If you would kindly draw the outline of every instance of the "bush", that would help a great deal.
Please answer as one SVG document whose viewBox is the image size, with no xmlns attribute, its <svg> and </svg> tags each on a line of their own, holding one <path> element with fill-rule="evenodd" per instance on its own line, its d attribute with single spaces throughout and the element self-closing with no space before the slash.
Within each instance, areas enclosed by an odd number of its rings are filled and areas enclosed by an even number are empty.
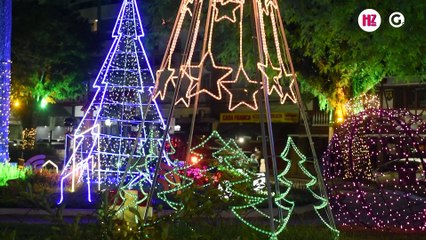
<svg viewBox="0 0 426 240">
<path fill-rule="evenodd" d="M 17 179 L 26 179 L 32 172 L 30 168 L 19 169 L 17 166 L 10 165 L 9 163 L 0 163 L 0 186 L 7 186 L 7 182 L 10 180 Z"/>
</svg>

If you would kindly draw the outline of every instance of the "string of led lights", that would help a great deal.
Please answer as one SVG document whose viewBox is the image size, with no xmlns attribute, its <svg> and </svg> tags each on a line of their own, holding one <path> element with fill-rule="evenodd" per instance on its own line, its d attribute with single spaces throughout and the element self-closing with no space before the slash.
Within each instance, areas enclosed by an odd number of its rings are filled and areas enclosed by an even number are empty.
<svg viewBox="0 0 426 240">
<path fill-rule="evenodd" d="M 282 159 L 291 164 L 291 161 L 287 157 L 291 149 L 296 153 L 300 160 L 298 162 L 299 169 L 301 169 L 304 174 L 311 180 L 306 183 L 306 188 L 309 192 L 315 199 L 319 201 L 319 204 L 314 204 L 314 209 L 317 215 L 321 220 L 329 229 L 335 233 L 335 238 L 338 238 L 340 232 L 335 227 L 330 225 L 322 216 L 320 211 L 325 209 L 329 204 L 327 199 L 317 194 L 312 188 L 313 186 L 317 185 L 317 178 L 310 173 L 304 166 L 304 165 L 307 160 L 306 156 L 298 149 L 291 137 L 289 137 L 286 146 L 281 155 Z M 290 168 L 289 166 L 285 169 Z"/>
<path fill-rule="evenodd" d="M 377 95 L 363 94 L 359 96 L 349 100 L 344 106 L 345 106 L 346 112 L 348 115 L 355 115 L 365 110 L 376 108 L 380 108 L 380 103 L 379 99 Z"/>
<path fill-rule="evenodd" d="M 266 138 L 265 123 L 268 128 L 267 139 L 274 139 L 273 134 L 269 98 L 270 94 L 277 94 L 283 104 L 288 98 L 299 105 L 315 163 L 315 170 L 318 176 L 321 195 L 326 198 L 327 193 L 325 189 L 308 124 L 305 110 L 302 101 L 290 55 L 278 4 L 276 0 L 212 0 L 208 1 L 200 0 L 182 0 L 167 48 L 164 55 L 163 61 L 157 73 L 154 96 L 163 100 L 167 98 L 169 92 L 173 92 L 171 103 L 169 118 L 173 117 L 175 105 L 182 103 L 187 107 L 193 106 L 193 111 L 188 146 L 192 148 L 192 136 L 195 125 L 198 103 L 201 95 L 216 100 L 226 101 L 229 111 L 246 108 L 261 112 L 261 117 L 265 113 L 265 119 L 261 119 L 262 136 Z M 267 159 L 268 145 L 272 156 L 272 168 L 275 181 L 275 193 L 271 189 L 268 165 L 265 176 L 268 196 L 264 196 L 268 201 L 270 230 L 264 230 L 270 233 L 271 238 L 276 238 L 276 232 L 273 209 L 274 194 L 278 196 L 275 200 L 281 205 L 282 200 L 277 178 L 276 156 L 274 142 L 263 143 L 264 158 Z M 216 44 L 215 38 L 224 38 L 219 30 L 230 32 L 229 41 L 234 41 L 235 51 L 228 49 L 226 53 L 221 52 L 221 46 Z M 331 211 L 327 204 L 327 217 L 331 227 L 335 225 Z M 186 42 L 183 52 L 179 52 L 178 43 Z M 285 220 L 279 207 L 279 224 Z M 192 153 L 199 157 L 203 157 L 196 150 Z M 225 61 L 223 55 L 232 56 Z M 203 168 L 197 172 L 202 175 Z M 246 41 L 245 37 L 250 37 L 250 41 Z M 243 179 L 241 184 L 247 183 Z M 250 16 L 253 21 L 248 21 Z M 257 57 L 256 61 L 253 56 Z"/>
<path fill-rule="evenodd" d="M 329 147 L 322 160 L 324 177 L 329 194 L 330 203 L 338 223 L 343 226 L 353 228 L 366 228 L 387 231 L 426 231 L 426 226 L 426 186 L 426 167 L 425 140 L 426 125 L 420 116 L 415 115 L 406 110 L 395 110 L 371 108 L 351 116 L 335 131 L 335 135 L 331 141 Z"/>
<path fill-rule="evenodd" d="M 243 31 L 245 27 L 243 17 L 246 0 L 212 0 L 209 6 L 212 16 L 207 19 L 202 19 L 200 15 L 192 11 L 201 11 L 205 1 L 199 0 L 196 6 L 193 0 L 184 0 L 181 4 L 169 44 L 162 64 L 157 72 L 157 90 L 155 96 L 164 100 L 169 90 L 176 86 L 176 82 L 179 78 L 185 86 L 184 90 L 180 90 L 175 104 L 183 103 L 186 107 L 190 106 L 191 98 L 199 94 L 205 94 L 217 100 L 225 99 L 223 92 L 227 93 L 229 100 L 229 110 L 232 111 L 243 106 L 256 110 L 258 109 L 256 96 L 261 88 L 261 81 L 252 77 L 247 71 L 244 60 Z M 271 86 L 267 86 L 269 95 L 275 93 L 279 95 L 282 104 L 288 99 L 296 103 L 293 85 L 295 80 L 287 63 L 286 53 L 282 43 L 282 37 L 279 32 L 279 25 L 276 20 L 279 9 L 277 3 L 271 0 L 265 1 L 257 0 L 256 3 L 259 7 L 259 20 L 262 27 L 261 35 L 264 43 L 263 54 L 267 63 L 259 62 L 256 65 L 260 74 L 267 78 Z M 238 28 L 239 34 L 239 61 L 237 66 L 223 66 L 218 64 L 214 52 L 214 42 L 215 27 L 222 22 L 228 22 Z M 192 33 L 195 37 L 202 32 L 202 20 L 207 22 L 204 36 L 207 36 L 207 46 L 205 51 L 196 52 L 203 43 L 203 39 L 195 38 L 190 42 L 188 57 L 184 64 L 181 64 L 179 69 L 174 68 L 177 58 L 176 46 L 180 39 L 185 39 L 186 32 L 181 29 L 194 15 L 196 23 Z M 206 81 L 202 73 L 206 67 L 211 67 L 218 76 L 212 80 L 215 86 L 213 90 L 206 88 L 202 81 Z M 269 37 L 265 29 L 265 23 L 272 27 L 273 37 Z M 238 90 L 247 98 L 235 100 L 236 96 L 234 92 Z M 232 6 L 232 16 L 222 13 L 223 9 Z M 289 79 L 288 92 L 281 86 L 286 83 L 282 79 Z M 245 85 L 238 89 L 232 85 Z M 270 51 L 276 52 L 276 56 L 271 55 Z M 198 90 L 197 85 L 202 85 Z"/>
<path fill-rule="evenodd" d="M 158 155 L 163 144 L 162 136 L 167 133 L 166 126 L 158 106 L 155 100 L 151 100 L 155 83 L 153 73 L 141 41 L 144 34 L 138 8 L 135 0 L 124 0 L 112 33 L 114 41 L 93 85 L 96 92 L 94 96 L 74 134 L 72 145 L 72 154 L 63 169 L 61 176 L 61 202 L 64 197 L 64 189 L 66 184 L 71 182 L 71 190 L 75 191 L 75 186 L 79 181 L 87 184 L 89 201 L 91 201 L 90 191 L 91 185 L 96 183 L 98 190 L 119 188 L 117 194 L 123 201 L 126 196 L 134 198 L 133 204 L 126 203 L 125 207 L 120 207 L 118 213 L 122 213 L 130 208 L 143 203 L 147 198 L 146 188 L 150 187 L 153 183 L 153 177 L 154 165 L 159 161 L 167 165 L 173 166 L 173 162 L 169 158 L 169 152 L 164 151 L 160 160 Z M 134 190 L 142 194 L 142 197 L 134 197 L 132 192 L 123 190 Z M 158 186 L 160 193 L 164 186 Z"/>
<path fill-rule="evenodd" d="M 9 127 L 10 105 L 10 93 L 11 71 L 11 40 L 12 18 L 12 0 L 5 0 L 0 2 L 0 82 L 1 86 L 0 95 L 0 163 L 5 163 L 3 162 L 9 161 Z"/>
</svg>

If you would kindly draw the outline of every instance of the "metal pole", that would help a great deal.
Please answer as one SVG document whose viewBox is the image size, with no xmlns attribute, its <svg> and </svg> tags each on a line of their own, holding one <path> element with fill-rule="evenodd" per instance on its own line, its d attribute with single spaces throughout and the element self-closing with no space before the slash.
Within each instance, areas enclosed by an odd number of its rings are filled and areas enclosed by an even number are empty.
<svg viewBox="0 0 426 240">
<path fill-rule="evenodd" d="M 309 142 L 311 149 L 315 167 L 315 170 L 319 181 L 318 181 L 321 194 L 328 199 L 328 195 L 325 188 L 325 183 L 323 178 L 321 172 L 312 137 L 308 122 L 307 116 L 306 112 L 305 107 L 302 102 L 302 98 L 300 92 L 293 64 L 291 58 L 290 52 L 285 34 L 284 27 L 281 16 L 280 12 L 278 10 L 278 19 L 279 25 L 283 39 L 285 48 L 288 58 L 290 69 L 292 74 L 292 78 L 294 81 L 294 86 L 296 94 L 297 101 L 303 121 L 304 121 L 304 125 Z M 328 202 L 326 212 L 328 218 L 330 222 L 330 225 L 336 228 L 336 226 L 332 212 Z M 274 0 L 275 4 L 278 4 L 276 0 Z"/>
<path fill-rule="evenodd" d="M 258 94 L 259 109 L 260 119 L 259 117 L 260 122 L 262 138 L 262 147 L 263 157 L 265 160 L 265 165 L 266 169 L 265 178 L 267 187 L 268 197 L 269 223 L 271 232 L 274 237 L 276 231 L 275 227 L 273 201 L 274 196 L 273 195 L 271 184 L 269 162 L 267 140 L 271 145 L 271 134 L 267 138 L 265 126 L 265 108 L 268 103 L 266 99 L 267 94 L 263 90 L 263 94 L 261 93 Z M 258 46 L 258 57 L 260 62 L 264 64 L 263 48 L 260 31 L 258 11 L 256 4 L 256 0 L 252 0 L 252 23 L 255 27 L 256 32 L 256 36 L 253 36 L 254 44 Z M 271 114 L 266 114 L 268 124 L 270 115 Z M 264 79 L 262 76 L 262 84 L 266 90 L 264 83 Z M 282 212 L 279 212 L 280 220 L 282 216 Z M 269 131 L 269 124 L 268 129 Z"/>
<path fill-rule="evenodd" d="M 181 74 L 179 74 L 175 91 L 172 99 L 171 108 L 168 116 L 168 120 L 166 126 L 166 130 L 163 136 L 161 150 L 159 154 L 159 159 L 156 163 L 153 181 L 148 194 L 147 199 L 146 210 L 144 214 L 143 221 L 146 222 L 148 211 L 155 189 L 158 179 L 159 170 L 160 166 L 160 162 L 164 152 L 167 138 L 168 134 L 168 130 L 170 127 L 170 119 L 174 116 L 175 104 L 177 100 L 180 89 L 181 88 L 182 78 Z M 186 63 L 186 59 L 188 55 L 188 46 L 190 46 L 191 41 L 193 37 L 198 37 L 193 35 L 193 31 L 196 17 L 192 17 L 191 26 L 187 36 L 188 36 L 187 41 L 185 47 L 182 63 Z M 195 0 L 194 7 L 194 15 L 192 16 L 197 16 L 201 11 L 201 7 L 198 0 Z"/>
<path fill-rule="evenodd" d="M 276 156 L 275 147 L 273 133 L 272 121 L 269 100 L 268 87 L 269 83 L 267 78 L 262 74 L 262 82 L 263 88 L 264 104 L 266 111 L 266 115 L 268 131 L 270 149 L 272 162 L 273 172 L 275 191 L 276 196 L 280 194 L 279 182 L 278 177 L 278 173 Z M 255 16 L 257 16 L 256 26 L 257 30 L 258 37 L 257 37 L 259 49 L 261 50 L 259 53 L 259 58 L 261 63 L 264 65 L 265 61 L 263 53 L 265 52 L 263 48 L 264 44 L 260 35 L 260 30 L 261 26 L 257 15 L 259 11 L 256 5 L 254 5 L 255 11 Z M 283 213 L 281 208 L 278 208 L 279 218 L 281 222 L 283 219 Z"/>
<path fill-rule="evenodd" d="M 189 163 L 192 144 L 194 131 L 197 112 L 198 108 L 199 100 L 199 94 L 195 94 L 195 98 L 190 129 L 190 133 L 188 142 L 185 165 Z M 207 43 L 209 39 L 209 34 L 212 29 L 210 29 L 210 24 L 212 20 L 211 12 L 212 8 L 212 0 L 210 0 L 208 10 L 204 35 L 203 42 L 203 46 L 201 54 L 202 58 L 205 55 L 207 47 Z M 197 86 L 196 91 L 197 93 L 200 91 L 202 79 L 202 69 L 204 66 L 204 64 L 202 64 L 198 74 L 198 80 L 199 82 Z M 187 168 L 185 168 L 186 172 Z"/>
</svg>

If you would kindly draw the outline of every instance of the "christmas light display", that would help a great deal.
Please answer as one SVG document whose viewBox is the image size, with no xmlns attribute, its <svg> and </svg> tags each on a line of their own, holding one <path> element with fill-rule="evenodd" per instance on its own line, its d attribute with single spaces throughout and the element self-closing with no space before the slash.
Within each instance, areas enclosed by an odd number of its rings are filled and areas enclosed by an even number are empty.
<svg viewBox="0 0 426 240">
<path fill-rule="evenodd" d="M 295 94 L 293 90 L 294 78 L 289 66 L 287 54 L 283 45 L 283 36 L 279 29 L 278 14 L 279 10 L 277 2 L 272 0 L 264 1 L 252 1 L 261 26 L 259 33 L 263 43 L 262 47 L 261 58 L 266 60 L 257 62 L 255 67 L 257 71 L 250 71 L 243 60 L 244 52 L 247 47 L 243 45 L 243 31 L 247 28 L 252 28 L 245 23 L 243 18 L 246 5 L 250 4 L 243 0 L 225 0 L 203 1 L 183 0 L 180 7 L 163 63 L 157 73 L 157 89 L 156 96 L 164 99 L 168 90 L 176 87 L 179 78 L 183 87 L 179 91 L 179 95 L 175 104 L 182 103 L 188 107 L 191 102 L 191 98 L 199 94 L 206 94 L 218 100 L 225 98 L 223 93 L 227 93 L 229 100 L 229 110 L 234 110 L 242 105 L 254 110 L 258 110 L 257 95 L 262 87 L 262 80 L 257 77 L 264 77 L 268 83 L 266 87 L 269 94 L 277 93 L 282 103 L 289 99 L 296 103 Z M 236 28 L 239 33 L 238 53 L 239 57 L 237 66 L 223 66 L 217 63 L 214 44 L 216 26 L 224 22 L 228 22 Z M 174 68 L 179 53 L 175 51 L 179 40 L 189 37 L 189 55 L 182 62 L 179 69 Z M 203 68 L 209 68 L 217 77 L 213 80 L 213 91 L 204 86 Z M 183 31 L 183 26 L 191 20 L 195 22 L 189 32 Z M 265 26 L 272 26 L 272 36 L 267 34 Z M 290 82 L 288 90 L 283 89 L 284 79 Z M 233 94 L 237 91 L 247 97 L 235 100 L 239 94 Z M 231 8 L 232 15 L 228 15 L 224 8 Z M 241 85 L 243 88 L 233 88 L 232 85 Z M 205 38 L 197 38 L 197 36 L 203 33 Z M 202 8 L 208 3 L 208 11 Z M 203 16 L 207 12 L 207 17 Z"/>
<path fill-rule="evenodd" d="M 213 131 L 212 134 L 205 138 L 197 145 L 191 149 L 191 155 L 197 158 L 197 161 L 176 167 L 164 174 L 164 177 L 172 187 L 169 190 L 158 193 L 159 198 L 160 198 L 166 202 L 176 210 L 181 210 L 185 207 L 180 203 L 174 202 L 169 200 L 169 196 L 172 196 L 188 189 L 191 185 L 196 184 L 202 187 L 206 187 L 212 184 L 218 184 L 218 189 L 222 189 L 224 192 L 228 192 L 227 185 L 229 179 L 224 179 L 220 173 L 224 171 L 230 173 L 237 178 L 241 178 L 241 176 L 249 176 L 251 180 L 257 174 L 245 168 L 250 159 L 242 152 L 241 148 L 237 145 L 233 139 L 227 141 L 223 139 L 217 131 Z M 176 181 L 171 181 L 168 179 L 175 179 L 178 177 L 183 184 L 176 185 Z M 247 186 L 251 186 L 251 182 L 247 180 Z"/>
<path fill-rule="evenodd" d="M 279 184 L 282 191 L 274 197 L 274 201 L 277 206 L 283 210 L 283 216 L 280 220 L 280 216 L 274 217 L 272 221 L 276 222 L 277 227 L 272 232 L 271 230 L 261 226 L 257 226 L 256 221 L 253 221 L 253 218 L 249 218 L 248 212 L 253 212 L 249 215 L 252 217 L 255 216 L 270 219 L 270 215 L 261 208 L 261 204 L 265 204 L 268 199 L 267 191 L 247 191 L 247 189 L 240 186 L 253 182 L 254 183 L 258 181 L 258 177 L 264 178 L 264 174 L 257 174 L 253 177 L 246 174 L 245 179 L 235 182 L 229 181 L 227 187 L 231 193 L 244 199 L 243 205 L 231 206 L 231 209 L 235 216 L 248 226 L 253 229 L 264 234 L 268 235 L 270 239 L 277 239 L 279 234 L 284 230 L 291 216 L 294 207 L 294 203 L 286 198 L 291 188 L 292 184 L 285 176 L 291 168 L 291 161 L 283 157 L 283 159 L 286 163 L 286 166 L 282 172 L 278 176 Z M 242 193 L 234 189 L 238 188 L 246 190 L 246 193 Z M 289 148 L 287 146 L 287 153 Z"/>
<path fill-rule="evenodd" d="M 36 128 L 31 128 L 27 129 L 27 128 L 22 131 L 22 150 L 29 150 L 34 149 L 36 140 Z"/>
<path fill-rule="evenodd" d="M 325 210 L 329 203 L 327 199 L 317 194 L 317 193 L 311 188 L 317 184 L 317 180 L 315 176 L 314 176 L 303 166 L 306 161 L 306 156 L 302 153 L 300 151 L 295 144 L 291 137 L 289 137 L 286 146 L 281 155 L 282 159 L 287 162 L 287 166 L 285 171 L 280 175 L 285 175 L 290 168 L 291 160 L 287 158 L 291 149 L 292 149 L 300 159 L 298 162 L 298 166 L 302 171 L 310 180 L 310 181 L 306 183 L 306 187 L 309 192 L 320 204 L 314 204 L 314 209 L 317 215 L 326 226 L 335 233 L 335 236 L 338 237 L 339 235 L 339 231 L 335 227 L 330 225 L 323 216 L 321 212 L 322 210 L 326 215 L 327 213 Z M 287 179 L 283 179 L 282 183 L 285 183 L 291 187 L 290 183 Z M 289 189 L 287 192 L 291 190 Z"/>
<path fill-rule="evenodd" d="M 230 112 L 238 109 L 259 111 L 262 139 L 274 139 L 269 98 L 273 94 L 282 104 L 288 99 L 298 104 L 309 141 L 315 164 L 315 170 L 321 195 L 326 199 L 326 193 L 315 151 L 306 113 L 301 97 L 291 59 L 279 7 L 276 0 L 210 0 L 182 0 L 162 63 L 157 73 L 154 95 L 156 99 L 171 100 L 169 119 L 173 118 L 175 106 L 181 103 L 187 107 L 193 107 L 193 111 L 188 144 L 191 149 L 199 100 L 201 96 L 226 102 Z M 255 207 L 259 203 L 267 201 L 268 207 L 268 214 L 269 230 L 257 229 L 275 239 L 286 224 L 288 215 L 284 216 L 284 212 L 289 210 L 283 198 L 287 192 L 280 193 L 277 164 L 274 141 L 266 141 L 261 144 L 266 165 L 272 162 L 272 167 L 265 166 L 266 195 L 252 198 L 247 195 L 247 206 L 233 206 L 237 217 L 240 210 Z M 229 191 L 238 185 L 252 184 L 254 178 L 258 183 L 260 175 L 243 175 L 241 179 L 222 188 Z M 327 205 L 327 216 L 329 224 L 334 228 L 334 219 Z M 203 159 L 204 155 L 196 148 L 192 148 L 195 154 L 194 159 Z M 274 214 L 274 204 L 278 205 L 278 217 L 276 222 Z M 190 164 L 191 156 L 189 151 L 186 157 L 186 164 Z M 239 191 L 234 189 L 233 195 L 245 198 L 245 195 L 238 195 Z M 195 174 L 202 176 L 202 171 L 208 171 L 203 169 Z M 274 184 L 269 178 L 273 174 Z M 168 96 L 168 92 L 173 92 L 172 97 Z M 272 161 L 268 161 L 268 151 Z M 183 48 L 178 44 L 185 43 Z"/>
<path fill-rule="evenodd" d="M 61 196 L 60 203 L 63 199 L 64 189 L 70 181 L 72 192 L 78 182 L 86 183 L 88 190 L 88 199 L 91 200 L 91 193 L 92 184 L 96 183 L 98 190 L 108 188 L 118 189 L 117 196 L 122 197 L 133 195 L 132 191 L 123 192 L 126 189 L 141 193 L 141 197 L 133 197 L 134 204 L 126 203 L 125 207 L 120 208 L 119 215 L 129 207 L 143 203 L 146 199 L 146 189 L 152 185 L 154 166 L 158 161 L 166 165 L 174 165 L 168 156 L 169 152 L 164 151 L 159 158 L 163 143 L 162 138 L 163 134 L 167 134 L 165 124 L 156 101 L 151 99 L 154 86 L 154 77 L 141 40 L 144 34 L 137 6 L 135 0 L 124 0 L 112 33 L 114 41 L 94 83 L 95 94 L 74 134 L 74 138 L 71 145 L 72 153 L 62 171 L 61 184 Z M 158 193 L 164 186 L 158 186 Z"/>
<path fill-rule="evenodd" d="M 359 96 L 349 100 L 345 105 L 346 112 L 348 115 L 352 115 L 357 114 L 365 110 L 376 108 L 376 109 L 380 107 L 380 102 L 378 96 L 374 95 L 363 94 Z"/>
<path fill-rule="evenodd" d="M 9 135 L 9 128 L 10 102 L 11 59 L 11 39 L 12 17 L 12 0 L 5 0 L 0 2 L 0 82 L 1 86 L 0 95 L 0 163 L 5 162 L 9 160 L 9 143 L 8 139 Z"/>
<path fill-rule="evenodd" d="M 426 156 L 425 152 L 426 142 L 425 138 L 426 126 L 421 117 L 404 110 L 390 110 L 373 108 L 351 116 L 336 131 L 327 151 L 322 159 L 324 180 L 326 181 L 330 202 L 338 224 L 347 227 L 366 228 L 390 231 L 426 231 L 426 183 L 425 176 Z"/>
</svg>

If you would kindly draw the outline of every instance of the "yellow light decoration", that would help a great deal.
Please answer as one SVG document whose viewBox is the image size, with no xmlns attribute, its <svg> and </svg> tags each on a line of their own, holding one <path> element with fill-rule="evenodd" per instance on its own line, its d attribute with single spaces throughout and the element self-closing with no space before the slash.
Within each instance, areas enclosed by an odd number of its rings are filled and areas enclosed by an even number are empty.
<svg viewBox="0 0 426 240">
<path fill-rule="evenodd" d="M 35 128 L 31 128 L 29 129 L 24 129 L 22 133 L 22 149 L 28 149 L 30 150 L 34 148 L 35 146 L 36 134 L 36 130 Z"/>
<path fill-rule="evenodd" d="M 277 94 L 282 104 L 288 99 L 296 103 L 296 98 L 293 87 L 295 75 L 290 69 L 288 62 L 289 58 L 282 44 L 284 37 L 280 30 L 278 3 L 271 0 L 263 1 L 259 0 L 253 1 L 255 11 L 261 26 L 259 30 L 263 45 L 259 53 L 261 60 L 255 63 L 257 74 L 248 73 L 243 58 L 244 49 L 243 42 L 243 29 L 247 23 L 243 19 L 246 0 L 213 0 L 208 3 L 206 12 L 203 8 L 205 1 L 182 1 L 163 62 L 157 72 L 156 88 L 154 96 L 164 100 L 169 90 L 178 87 L 178 80 L 180 84 L 175 104 L 183 103 L 188 108 L 191 104 L 191 99 L 200 94 L 205 94 L 217 100 L 229 99 L 228 107 L 230 111 L 244 106 L 254 110 L 258 110 L 257 95 L 264 86 L 262 79 L 266 79 L 266 86 L 268 95 Z M 217 63 L 217 54 L 214 50 L 214 43 L 215 26 L 221 22 L 228 22 L 230 26 L 237 28 L 239 34 L 238 53 L 239 59 L 237 65 L 225 66 Z M 203 71 L 210 64 L 215 71 L 222 72 L 211 79 L 215 86 L 213 91 L 204 87 Z M 183 39 L 188 39 L 188 53 L 182 58 L 180 63 L 175 60 L 179 58 L 176 48 L 177 43 Z M 183 25 L 192 21 L 190 34 L 182 31 Z M 266 34 L 265 24 L 272 25 L 272 37 Z M 281 82 L 288 78 L 288 93 L 283 87 Z M 230 14 L 225 13 L 225 8 L 231 9 Z M 234 84 L 241 84 L 242 88 L 236 88 Z M 204 33 L 204 38 L 196 37 Z M 172 67 L 181 64 L 179 69 Z M 202 16 L 207 12 L 207 17 Z M 269 53 L 274 51 L 275 55 Z"/>
<path fill-rule="evenodd" d="M 380 107 L 380 103 L 379 99 L 377 95 L 372 95 L 366 94 L 364 93 L 357 97 L 350 99 L 344 106 L 348 115 L 355 115 L 363 111 L 371 109 L 377 109 Z"/>
<path fill-rule="evenodd" d="M 221 7 L 227 6 L 230 5 L 234 5 L 234 7 L 232 11 L 232 17 L 225 15 L 220 16 L 220 12 L 218 7 L 215 5 L 213 6 L 216 13 L 215 16 L 215 22 L 219 22 L 223 20 L 227 20 L 233 23 L 235 23 L 237 20 L 237 9 L 238 11 L 240 7 L 241 9 L 241 1 L 239 0 L 218 0 L 217 3 L 219 3 Z"/>
<path fill-rule="evenodd" d="M 13 103 L 13 105 L 15 108 L 19 108 L 20 106 L 21 105 L 19 100 L 15 100 Z"/>
</svg>

